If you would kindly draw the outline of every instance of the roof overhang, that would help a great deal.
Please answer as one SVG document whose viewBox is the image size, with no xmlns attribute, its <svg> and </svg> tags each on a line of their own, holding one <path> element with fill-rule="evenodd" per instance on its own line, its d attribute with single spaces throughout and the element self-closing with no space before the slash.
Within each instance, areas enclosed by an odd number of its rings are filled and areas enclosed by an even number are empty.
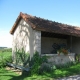
<svg viewBox="0 0 80 80">
<path fill-rule="evenodd" d="M 80 28 L 78 27 L 69 25 L 56 22 L 54 22 L 40 18 L 26 14 L 25 14 L 21 12 L 20 13 L 13 26 L 10 31 L 11 34 L 15 34 L 14 33 L 20 20 L 23 19 L 30 25 L 31 25 L 32 28 L 36 30 L 48 32 L 57 33 L 62 34 L 75 36 L 80 37 Z"/>
</svg>

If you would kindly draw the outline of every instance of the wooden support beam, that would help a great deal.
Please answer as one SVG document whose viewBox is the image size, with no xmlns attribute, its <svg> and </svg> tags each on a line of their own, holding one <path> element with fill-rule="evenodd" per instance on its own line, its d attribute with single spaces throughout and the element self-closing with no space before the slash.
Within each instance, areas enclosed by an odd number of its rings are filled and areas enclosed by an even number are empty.
<svg viewBox="0 0 80 80">
<path fill-rule="evenodd" d="M 15 68 L 26 71 L 30 71 L 31 67 L 27 68 L 25 68 L 25 67 L 14 64 L 11 63 L 7 63 L 7 65 L 12 67 Z"/>
<path fill-rule="evenodd" d="M 70 49 L 72 53 L 72 36 L 70 36 Z"/>
</svg>

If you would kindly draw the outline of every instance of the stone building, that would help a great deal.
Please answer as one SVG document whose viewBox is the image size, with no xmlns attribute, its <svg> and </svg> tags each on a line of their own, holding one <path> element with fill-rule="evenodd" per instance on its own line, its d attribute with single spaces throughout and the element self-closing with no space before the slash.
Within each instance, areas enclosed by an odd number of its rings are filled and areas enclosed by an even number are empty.
<svg viewBox="0 0 80 80">
<path fill-rule="evenodd" d="M 14 35 L 13 36 L 12 51 L 13 57 L 16 55 L 14 54 L 16 50 L 16 48 L 19 49 L 24 48 L 26 52 L 30 53 L 30 57 L 32 57 L 34 52 L 36 51 L 40 52 L 38 53 L 43 56 L 43 55 L 50 56 L 49 61 L 52 61 L 57 63 L 57 64 L 61 62 L 64 63 L 68 61 L 75 61 L 75 54 L 78 53 L 79 55 L 80 51 L 80 28 L 75 26 L 64 24 L 53 21 L 52 21 L 45 19 L 34 16 L 33 16 L 26 14 L 25 14 L 21 12 L 19 15 L 12 28 L 10 31 L 10 34 Z M 58 56 L 57 52 L 55 53 L 53 48 L 52 46 L 54 43 L 59 44 L 65 44 L 70 51 L 68 55 L 67 56 L 63 55 Z"/>
</svg>

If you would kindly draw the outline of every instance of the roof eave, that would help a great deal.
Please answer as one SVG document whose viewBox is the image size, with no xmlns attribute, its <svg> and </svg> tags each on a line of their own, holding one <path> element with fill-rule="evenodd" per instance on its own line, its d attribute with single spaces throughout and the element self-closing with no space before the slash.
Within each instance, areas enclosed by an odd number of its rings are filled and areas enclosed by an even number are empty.
<svg viewBox="0 0 80 80">
<path fill-rule="evenodd" d="M 71 33 L 64 33 L 52 30 L 48 30 L 44 28 L 43 29 L 41 28 L 34 28 L 34 30 L 42 31 L 47 32 L 55 33 L 67 35 L 71 36 L 80 37 L 80 35 L 79 34 Z"/>
<path fill-rule="evenodd" d="M 26 18 L 25 13 L 24 15 L 21 11 L 18 17 L 15 22 L 10 31 L 10 35 L 11 33 L 13 35 L 15 31 L 20 20 L 23 19 L 29 24 L 30 24 L 33 29 L 37 28 L 36 27 L 36 26 L 30 23 Z"/>
<path fill-rule="evenodd" d="M 22 13 L 21 11 L 18 17 L 15 22 L 10 31 L 10 35 L 11 33 L 13 36 L 15 29 L 16 29 L 19 22 L 22 17 Z"/>
</svg>

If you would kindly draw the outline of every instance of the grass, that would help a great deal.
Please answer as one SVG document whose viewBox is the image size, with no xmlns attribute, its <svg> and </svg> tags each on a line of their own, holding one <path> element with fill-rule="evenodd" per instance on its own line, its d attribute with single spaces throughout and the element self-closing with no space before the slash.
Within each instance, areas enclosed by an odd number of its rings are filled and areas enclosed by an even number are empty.
<svg viewBox="0 0 80 80">
<path fill-rule="evenodd" d="M 10 58 L 12 54 L 11 52 L 4 52 L 0 51 L 0 61 Z"/>
<path fill-rule="evenodd" d="M 80 63 L 77 64 L 68 68 L 57 69 L 52 72 L 51 74 L 46 74 L 50 77 L 57 78 L 63 77 L 67 77 L 68 76 L 80 74 Z"/>
<path fill-rule="evenodd" d="M 9 71 L 4 68 L 0 68 L 0 80 L 11 80 L 14 76 L 17 77 L 18 75 L 11 71 Z"/>
<path fill-rule="evenodd" d="M 12 53 L 10 52 L 4 52 L 0 51 L 0 58 L 3 58 L 4 59 L 12 55 Z"/>
<path fill-rule="evenodd" d="M 80 63 L 77 64 L 72 66 L 71 66 L 67 68 L 65 68 L 57 69 L 49 73 L 45 73 L 42 75 L 35 75 L 35 74 L 30 76 L 29 77 L 26 73 L 22 75 L 17 74 L 14 72 L 10 70 L 6 70 L 4 66 L 4 68 L 0 68 L 0 80 L 42 80 L 40 79 L 45 80 L 55 80 L 57 78 L 65 77 L 73 75 L 80 74 Z M 0 59 L 2 59 L 2 58 L 5 59 L 12 55 L 11 52 L 0 52 Z M 0 61 L 1 61 L 2 60 L 0 60 Z"/>
<path fill-rule="evenodd" d="M 16 74 L 15 72 L 8 70 L 7 70 L 4 68 L 0 69 L 0 80 L 6 80 L 4 79 L 9 80 L 42 80 L 40 79 L 45 80 L 55 80 L 57 78 L 65 77 L 73 75 L 80 74 L 80 63 L 77 64 L 68 68 L 58 69 L 57 69 L 50 73 L 45 73 L 42 75 L 37 75 L 27 76 L 27 74 L 23 75 Z"/>
<path fill-rule="evenodd" d="M 12 62 L 12 59 L 11 54 L 12 56 L 11 52 L 4 52 L 0 51 L 0 68 L 6 66 L 6 62 Z"/>
<path fill-rule="evenodd" d="M 42 80 L 40 79 L 44 80 L 48 79 L 46 80 L 53 80 L 53 78 L 48 77 L 44 75 L 42 76 L 41 74 L 40 76 L 34 75 L 29 77 L 28 78 L 26 74 L 24 75 L 19 75 L 14 72 L 7 70 L 4 68 L 2 69 L 0 69 L 0 80 Z"/>
</svg>

